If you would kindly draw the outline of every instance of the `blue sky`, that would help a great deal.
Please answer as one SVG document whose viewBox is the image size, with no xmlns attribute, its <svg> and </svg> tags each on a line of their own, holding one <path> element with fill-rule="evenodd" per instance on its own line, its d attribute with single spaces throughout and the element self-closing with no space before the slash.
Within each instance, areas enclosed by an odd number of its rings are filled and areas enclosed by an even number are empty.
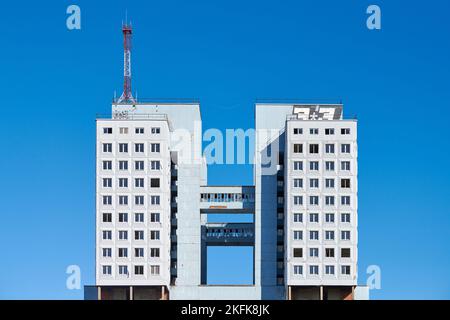
<svg viewBox="0 0 450 320">
<path fill-rule="evenodd" d="M 2 90 L 0 198 L 2 203 L 0 230 L 0 299 L 81 299 L 84 292 L 65 289 L 66 266 L 77 263 L 82 269 L 82 284 L 94 284 L 94 183 L 95 113 L 108 113 L 114 90 L 120 93 L 122 82 L 122 48 L 121 25 L 126 7 L 134 25 L 133 52 L 133 88 L 143 98 L 183 97 L 200 99 L 204 128 L 250 128 L 254 126 L 254 100 L 258 98 L 342 99 L 346 116 L 357 115 L 359 120 L 359 281 L 365 283 L 367 265 L 380 265 L 382 272 L 382 289 L 370 292 L 373 299 L 450 299 L 450 240 L 449 168 L 450 60 L 448 1 L 429 0 L 426 4 L 398 0 L 300 1 L 221 1 L 76 1 L 34 1 L 2 3 L 2 38 L 0 86 Z M 211 278 L 219 281 L 248 280 L 248 266 L 224 265 L 230 255 L 244 261 L 248 254 L 244 248 L 238 252 L 213 252 Z M 209 182 L 213 184 L 252 184 L 251 166 L 210 166 Z M 82 30 L 69 32 L 66 27 L 66 7 L 72 3 L 79 4 L 82 12 Z M 382 11 L 382 31 L 369 31 L 365 26 L 367 6 L 378 3 Z"/>
</svg>

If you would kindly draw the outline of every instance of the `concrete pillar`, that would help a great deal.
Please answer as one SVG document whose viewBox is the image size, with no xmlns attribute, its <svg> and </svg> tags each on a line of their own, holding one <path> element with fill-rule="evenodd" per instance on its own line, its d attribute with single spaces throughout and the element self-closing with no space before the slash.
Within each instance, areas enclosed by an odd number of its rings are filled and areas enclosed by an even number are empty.
<svg viewBox="0 0 450 320">
<path fill-rule="evenodd" d="M 287 297 L 288 295 L 288 300 L 292 300 L 292 287 L 290 286 L 288 286 L 288 292 Z"/>
<path fill-rule="evenodd" d="M 101 294 L 103 293 L 101 292 L 102 290 L 100 286 L 98 286 L 97 289 L 97 300 L 102 300 Z"/>
<path fill-rule="evenodd" d="M 134 300 L 133 295 L 133 286 L 130 286 L 129 289 L 130 290 L 129 293 L 130 293 L 129 296 L 130 300 Z"/>
<path fill-rule="evenodd" d="M 320 286 L 319 289 L 320 292 L 319 297 L 320 300 L 324 300 L 324 297 L 323 286 Z"/>
<path fill-rule="evenodd" d="M 165 286 L 162 286 L 161 289 L 161 299 L 159 300 L 166 300 L 165 295 Z"/>
</svg>

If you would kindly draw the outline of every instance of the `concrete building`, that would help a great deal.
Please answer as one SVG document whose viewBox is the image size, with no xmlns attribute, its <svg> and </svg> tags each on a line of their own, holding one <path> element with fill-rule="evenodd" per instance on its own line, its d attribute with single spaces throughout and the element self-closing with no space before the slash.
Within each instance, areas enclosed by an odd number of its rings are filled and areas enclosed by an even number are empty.
<svg viewBox="0 0 450 320">
<path fill-rule="evenodd" d="M 97 118 L 96 233 L 96 286 L 86 287 L 86 299 L 354 299 L 367 297 L 367 287 L 357 287 L 357 121 L 343 119 L 343 105 L 268 104 L 256 104 L 256 121 L 254 167 L 254 186 L 208 186 L 206 162 L 202 154 L 202 126 L 199 103 L 141 102 L 128 103 L 115 101 L 112 106 L 112 116 Z M 209 286 L 207 280 L 207 246 L 252 246 L 254 254 L 254 280 L 252 285 L 240 286 Z M 253 223 L 209 223 L 207 216 L 216 213 L 239 214 L 253 214 Z"/>
</svg>

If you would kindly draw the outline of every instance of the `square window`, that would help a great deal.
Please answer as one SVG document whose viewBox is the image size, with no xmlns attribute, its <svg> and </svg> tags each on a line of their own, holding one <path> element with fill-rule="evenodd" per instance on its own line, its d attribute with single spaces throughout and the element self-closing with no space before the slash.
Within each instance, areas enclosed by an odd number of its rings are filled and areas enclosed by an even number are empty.
<svg viewBox="0 0 450 320">
<path fill-rule="evenodd" d="M 151 146 L 151 152 L 154 153 L 159 153 L 160 151 L 160 144 L 158 143 L 152 143 Z"/>
<path fill-rule="evenodd" d="M 318 135 L 319 133 L 319 129 L 317 128 L 311 128 L 310 131 L 310 135 Z"/>
<path fill-rule="evenodd" d="M 144 134 L 144 128 L 140 127 L 139 128 L 135 128 L 135 133 L 138 134 Z"/>
<path fill-rule="evenodd" d="M 160 128 L 158 127 L 154 127 L 152 128 L 151 129 L 151 133 L 154 134 L 160 134 Z"/>
<path fill-rule="evenodd" d="M 103 129 L 103 133 L 106 134 L 112 134 L 112 128 L 110 127 L 106 127 L 104 128 Z"/>
<path fill-rule="evenodd" d="M 303 145 L 301 144 L 294 144 L 293 149 L 295 154 L 296 153 L 302 153 L 303 151 Z"/>
<path fill-rule="evenodd" d="M 341 188 L 350 188 L 350 179 L 341 179 Z"/>
<path fill-rule="evenodd" d="M 112 222 L 112 214 L 110 213 L 103 213 L 102 217 L 102 221 L 106 223 Z"/>
<path fill-rule="evenodd" d="M 150 187 L 153 188 L 159 188 L 160 186 L 160 179 L 158 178 L 151 178 L 150 181 Z"/>
<path fill-rule="evenodd" d="M 325 248 L 325 257 L 330 258 L 336 257 L 335 256 L 335 252 L 334 248 Z"/>
<path fill-rule="evenodd" d="M 293 251 L 293 257 L 296 258 L 302 258 L 303 256 L 303 249 L 301 248 L 294 248 Z"/>
<path fill-rule="evenodd" d="M 128 144 L 126 143 L 119 143 L 119 152 L 122 153 L 128 153 Z"/>
<path fill-rule="evenodd" d="M 301 128 L 294 128 L 293 131 L 294 135 L 298 135 L 303 134 L 303 129 Z"/>
<path fill-rule="evenodd" d="M 350 258 L 351 256 L 351 252 L 350 248 L 342 248 L 341 251 L 341 258 Z"/>
<path fill-rule="evenodd" d="M 319 144 L 310 144 L 309 147 L 309 153 L 312 154 L 318 154 L 319 152 Z"/>
<path fill-rule="evenodd" d="M 334 135 L 335 132 L 334 128 L 329 128 L 325 129 L 325 135 Z"/>
<path fill-rule="evenodd" d="M 341 135 L 349 135 L 350 133 L 350 128 L 342 128 L 341 131 Z"/>
<path fill-rule="evenodd" d="M 128 128 L 124 127 L 120 127 L 122 128 L 119 128 L 119 133 L 122 134 L 128 134 Z"/>
</svg>

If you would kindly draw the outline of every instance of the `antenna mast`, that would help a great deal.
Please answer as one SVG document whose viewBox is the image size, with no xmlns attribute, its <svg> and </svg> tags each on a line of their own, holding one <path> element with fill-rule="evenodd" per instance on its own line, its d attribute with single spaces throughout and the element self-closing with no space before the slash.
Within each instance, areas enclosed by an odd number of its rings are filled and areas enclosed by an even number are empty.
<svg viewBox="0 0 450 320">
<path fill-rule="evenodd" d="M 131 88 L 131 49 L 132 29 L 131 22 L 129 25 L 126 20 L 124 25 L 123 23 L 122 30 L 124 38 L 124 85 L 123 92 L 121 96 L 118 101 L 118 103 L 134 103 L 137 101 L 133 98 Z"/>
</svg>

